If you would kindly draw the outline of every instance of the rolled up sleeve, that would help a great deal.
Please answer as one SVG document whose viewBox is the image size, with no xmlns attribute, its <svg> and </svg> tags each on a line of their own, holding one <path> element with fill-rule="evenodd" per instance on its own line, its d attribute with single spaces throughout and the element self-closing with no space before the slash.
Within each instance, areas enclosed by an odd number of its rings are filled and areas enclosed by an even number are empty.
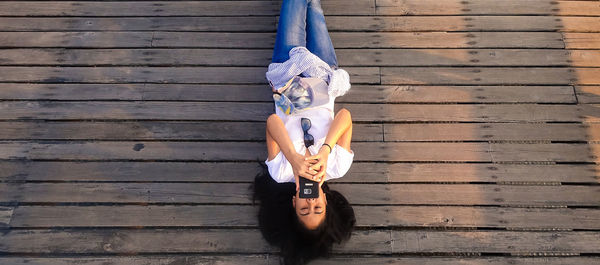
<svg viewBox="0 0 600 265">
<path fill-rule="evenodd" d="M 354 152 L 351 150 L 349 151 L 340 146 L 336 144 L 333 148 L 329 158 L 326 171 L 326 176 L 327 174 L 326 180 L 335 179 L 343 177 L 349 170 L 353 162 Z"/>
</svg>

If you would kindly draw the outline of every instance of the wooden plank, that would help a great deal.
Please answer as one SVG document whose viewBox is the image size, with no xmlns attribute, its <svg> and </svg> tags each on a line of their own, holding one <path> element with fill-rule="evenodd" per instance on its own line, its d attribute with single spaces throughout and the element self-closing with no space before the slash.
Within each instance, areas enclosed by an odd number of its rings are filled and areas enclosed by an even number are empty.
<svg viewBox="0 0 600 265">
<path fill-rule="evenodd" d="M 51 119 L 62 118 L 79 119 L 87 116 L 87 119 L 119 119 L 142 120 L 146 119 L 205 120 L 218 120 L 225 121 L 236 116 L 233 120 L 244 121 L 265 121 L 274 111 L 273 103 L 235 103 L 235 108 L 232 103 L 188 102 L 81 102 L 15 102 L 0 102 L 1 113 L 9 114 L 3 110 L 10 109 L 14 117 L 3 116 L 2 119 Z M 239 108 L 245 110 L 240 112 Z"/>
<path fill-rule="evenodd" d="M 0 65 L 16 66 L 21 65 L 104 66 L 125 66 L 130 65 L 167 66 L 267 66 L 271 61 L 272 49 L 182 49 L 178 48 L 168 49 L 164 48 L 148 49 L 66 49 L 60 48 L 34 49 L 0 49 Z M 341 67 L 352 66 L 559 66 L 596 67 L 600 66 L 600 51 L 596 50 L 521 49 L 336 49 Z"/>
<path fill-rule="evenodd" d="M 90 160 L 94 161 L 117 160 L 143 160 L 178 161 L 254 161 L 262 159 L 267 155 L 263 142 L 129 142 L 125 141 L 113 142 L 62 142 L 56 141 L 38 142 L 12 141 L 10 142 L 0 142 L 0 159 L 57 160 Z M 596 144 L 504 144 L 474 143 L 390 142 L 355 142 L 352 148 L 355 153 L 354 161 L 386 161 L 407 162 L 418 161 L 425 162 L 438 161 L 463 162 L 599 162 L 600 158 Z"/>
<path fill-rule="evenodd" d="M 264 75 L 266 68 L 261 67 L 116 67 L 19 67 L 4 66 L 0 68 L 0 82 L 72 83 L 121 83 L 125 82 L 138 83 L 148 82 L 161 83 L 188 83 L 221 84 L 225 83 L 236 84 L 262 84 L 266 82 Z M 423 84 L 434 85 L 471 85 L 475 84 L 490 85 L 566 85 L 570 84 L 593 85 L 600 84 L 600 68 L 556 68 L 552 67 L 510 68 L 482 68 L 468 67 L 460 68 L 438 67 L 383 67 L 381 71 L 381 84 L 388 84 L 419 85 Z M 344 67 L 349 72 L 352 83 L 361 84 L 376 84 L 380 82 L 379 67 Z M 229 72 L 225 77 L 224 72 Z"/>
<path fill-rule="evenodd" d="M 258 206 L 246 205 L 203 205 L 189 206 L 183 205 L 175 206 L 163 205 L 141 206 L 125 205 L 127 206 L 19 206 L 16 210 L 11 228 L 17 228 L 46 227 L 50 228 L 63 227 L 135 227 L 139 228 L 148 226 L 155 227 L 236 228 L 258 228 Z"/>
<path fill-rule="evenodd" d="M 182 67 L 180 68 L 164 67 L 51 67 L 0 67 L 0 80 L 7 82 L 19 82 L 68 83 L 75 82 L 98 83 L 122 83 L 127 82 L 138 83 L 149 82 L 172 83 L 220 83 L 224 82 L 235 83 L 264 83 L 266 80 L 264 76 L 266 69 L 265 67 L 246 68 L 236 67 L 220 67 L 216 68 L 212 67 Z M 225 72 L 230 73 L 225 76 Z"/>
<path fill-rule="evenodd" d="M 168 176 L 168 181 L 173 182 L 251 182 L 255 174 L 259 172 L 259 164 L 255 162 L 224 162 L 202 163 L 180 162 L 65 162 L 50 162 L 0 161 L 0 180 L 8 182 L 15 181 L 104 181 L 112 182 L 117 181 L 155 182 L 166 181 L 165 176 Z M 211 172 L 210 174 L 198 173 L 200 172 Z"/>
<path fill-rule="evenodd" d="M 58 203 L 62 202 L 93 203 L 182 203 L 192 203 L 247 204 L 252 202 L 250 184 L 246 183 L 204 183 L 198 184 L 184 183 L 59 183 L 0 183 L 0 201 L 5 202 L 34 203 Z"/>
<path fill-rule="evenodd" d="M 15 211 L 11 228 L 46 228 L 69 227 L 165 227 L 224 228 L 258 228 L 257 212 L 259 206 L 241 205 L 222 205 L 174 206 L 166 205 L 140 206 L 127 205 L 123 206 L 19 206 Z M 411 206 L 353 206 L 357 219 L 357 227 L 365 228 L 374 227 L 411 227 L 482 228 L 539 229 L 598 229 L 600 225 L 600 211 L 595 209 L 539 208 L 472 207 Z"/>
<path fill-rule="evenodd" d="M 600 51 L 596 50 L 568 50 L 546 49 L 337 49 L 336 52 L 339 59 L 340 65 L 359 66 L 560 66 L 583 67 L 596 67 L 600 65 Z"/>
<path fill-rule="evenodd" d="M 63 83 L 53 84 L 11 83 L 2 83 L 0 87 L 0 98 L 14 100 L 115 100 L 190 101 L 233 101 L 272 102 L 271 91 L 264 85 L 227 85 L 213 84 L 209 85 L 193 84 L 83 84 Z M 449 103 L 453 102 L 468 103 L 573 103 L 577 102 L 573 87 L 569 86 L 435 86 L 361 85 L 353 84 L 351 89 L 346 95 L 336 98 L 336 103 Z"/>
<path fill-rule="evenodd" d="M 419 205 L 487 205 L 510 206 L 596 206 L 600 201 L 600 187 L 596 186 L 525 186 L 503 185 L 478 185 L 456 184 L 452 185 L 442 184 L 366 184 L 362 185 L 348 184 L 331 184 L 331 188 L 348 195 L 348 200 L 353 204 L 382 204 Z M 351 196 L 351 194 L 361 194 L 361 196 Z"/>
<path fill-rule="evenodd" d="M 561 1 L 539 0 L 532 0 L 524 2 L 520 1 L 503 1 L 499 2 L 491 0 L 459 1 L 460 0 L 411 0 L 407 1 L 403 0 L 376 0 L 376 15 L 383 15 L 482 15 L 562 15 L 597 15 L 600 11 L 600 7 L 593 2 L 585 1 Z"/>
<path fill-rule="evenodd" d="M 7 1 L 0 4 L 0 16 L 199 16 L 203 15 L 214 16 L 241 16 L 276 15 L 279 11 L 279 1 L 173 1 L 133 2 L 128 1 L 105 4 L 98 2 L 66 2 L 50 3 L 30 1 L 24 2 Z M 376 11 L 378 15 L 595 15 L 599 13 L 600 8 L 591 1 L 560 1 L 542 0 L 522 2 L 517 0 L 503 1 L 499 4 L 489 0 L 476 0 L 467 2 L 456 0 L 435 1 L 431 0 L 426 1 L 412 0 L 408 1 L 388 0 L 378 0 L 375 7 L 374 1 L 356 0 L 336 1 L 323 1 L 323 8 L 326 15 L 372 15 Z"/>
<path fill-rule="evenodd" d="M 341 31 L 358 31 L 362 32 L 383 31 L 409 32 L 432 31 L 517 31 L 521 32 L 530 31 L 592 32 L 600 32 L 599 17 L 555 16 L 512 16 L 326 16 L 326 22 L 330 32 Z M 112 17 L 108 18 L 98 17 L 0 17 L 0 30 L 5 31 L 177 31 L 232 32 L 276 32 L 276 24 L 279 18 L 274 16 L 262 17 L 216 17 Z M 342 6 L 338 5 L 331 9 L 338 10 Z"/>
<path fill-rule="evenodd" d="M 2 32 L 0 42 L 0 48 L 47 47 L 79 47 L 102 48 L 137 47 L 224 48 L 270 48 L 274 46 L 275 33 L 181 32 L 160 32 L 148 32 Z M 577 34 L 587 34 L 586 37 L 591 37 L 593 33 L 529 32 L 525 34 L 518 32 L 424 32 L 419 33 L 399 32 L 331 32 L 331 38 L 336 48 L 560 48 L 564 48 L 563 33 L 565 37 L 565 41 L 569 40 L 567 48 L 593 48 L 593 45 L 589 47 L 582 46 L 572 39 Z"/>
<path fill-rule="evenodd" d="M 219 48 L 273 48 L 275 41 L 275 33 L 209 33 L 187 32 L 155 32 L 153 36 L 152 47 L 170 47 Z"/>
<path fill-rule="evenodd" d="M 325 260 L 321 259 L 314 262 L 315 265 L 345 264 L 352 265 L 358 264 L 363 265 L 390 264 L 420 265 L 425 264 L 429 265 L 452 264 L 488 265 L 512 264 L 519 265 L 527 264 L 532 265 L 542 264 L 547 265 L 572 264 L 590 265 L 597 263 L 597 257 L 463 257 L 459 256 L 455 257 L 433 257 L 423 256 L 421 257 L 368 257 L 364 258 L 360 257 L 334 258 Z"/>
<path fill-rule="evenodd" d="M 0 30 L 5 31 L 214 31 L 218 32 L 222 31 L 227 32 L 275 32 L 277 20 L 275 17 L 242 17 L 209 17 L 110 17 L 106 18 L 100 17 L 65 17 L 61 15 L 60 17 L 0 17 Z M 105 7 L 113 3 L 104 3 Z M 586 25 L 586 22 L 576 24 L 581 24 Z M 23 5 L 22 1 L 19 5 Z"/>
<path fill-rule="evenodd" d="M 273 264 L 272 260 L 276 260 L 279 258 L 276 254 L 232 256 L 211 256 L 204 254 L 197 255 L 185 254 L 186 255 L 168 256 L 164 257 L 155 255 L 149 256 L 138 255 L 130 257 L 111 256 L 105 257 L 100 256 L 90 257 L 52 257 L 48 258 L 38 257 L 0 257 L 0 262 L 17 265 L 46 265 L 50 264 L 57 265 L 72 265 L 76 264 L 91 265 L 105 265 L 108 263 L 114 265 L 149 265 L 170 264 L 184 260 L 193 264 L 221 264 L 225 265 L 244 264 L 254 265 L 255 264 Z M 401 264 L 412 265 L 418 265 L 425 264 L 430 265 L 453 264 L 488 265 L 498 265 L 509 264 L 522 265 L 526 264 L 531 265 L 558 265 L 571 264 L 592 265 L 597 263 L 597 257 L 582 257 L 576 256 L 554 257 L 441 257 L 424 256 L 418 257 L 365 257 L 354 255 L 351 257 L 340 257 L 336 256 L 326 259 L 318 259 L 310 262 L 311 264 L 318 265 L 344 264 L 353 265 Z"/>
<path fill-rule="evenodd" d="M 153 1 L 143 2 L 129 1 L 105 3 L 96 1 L 85 2 L 81 1 L 64 1 L 56 2 L 34 1 L 5 1 L 0 4 L 0 16 L 61 16 L 65 17 L 70 16 L 170 16 L 177 15 L 210 16 L 230 16 L 273 15 L 279 12 L 280 3 L 277 1 L 165 1 Z"/>
<path fill-rule="evenodd" d="M 337 104 L 337 108 L 346 108 L 351 111 L 353 120 L 358 121 L 368 120 L 369 122 L 380 121 L 388 122 L 395 121 L 417 121 L 421 122 L 444 121 L 510 122 L 580 121 L 592 122 L 597 121 L 600 114 L 600 108 L 596 105 L 549 105 L 527 104 L 512 104 L 508 105 L 496 104 L 487 105 L 483 104 L 474 105 L 462 104 L 457 105 L 449 104 L 432 105 L 430 104 L 425 105 L 413 104 L 408 105 L 398 104 Z"/>
<path fill-rule="evenodd" d="M 0 161 L 0 180 L 7 182 L 13 182 L 76 181 L 113 182 L 117 181 L 140 182 L 244 182 L 248 183 L 253 181 L 252 176 L 260 171 L 257 162 L 229 162 L 207 163 L 177 162 L 94 162 Z M 342 178 L 331 181 L 338 183 L 397 183 L 426 182 L 430 183 L 467 182 L 552 184 L 565 183 L 597 183 L 600 178 L 600 167 L 595 165 L 573 164 L 539 165 L 515 164 L 488 164 L 480 163 L 474 164 L 456 163 L 378 163 L 354 162 L 348 173 Z M 197 172 L 212 172 L 209 174 L 201 174 Z"/>
<path fill-rule="evenodd" d="M 274 44 L 275 33 L 226 33 L 170 32 L 142 32 L 2 32 L 0 40 L 0 48 L 45 47 L 77 47 L 100 48 L 131 47 L 164 47 L 177 46 L 181 47 L 232 48 L 272 48 Z"/>
<path fill-rule="evenodd" d="M 558 85 L 577 84 L 588 85 L 600 84 L 600 68 L 567 68 L 517 67 L 511 68 L 487 67 L 483 68 L 469 67 L 460 68 L 440 67 L 381 67 L 381 84 L 387 84 L 418 85 L 423 84 L 434 85 L 438 84 L 473 85 L 477 84 L 488 85 L 521 85 L 525 84 L 538 85 Z"/>
<path fill-rule="evenodd" d="M 600 33 L 562 33 L 565 45 L 565 48 L 570 49 L 600 49 Z"/>
<path fill-rule="evenodd" d="M 12 207 L 4 207 L 0 206 L 0 228 L 3 228 L 10 227 L 10 224 L 12 219 L 14 208 Z"/>
<path fill-rule="evenodd" d="M 0 82 L 30 82 L 53 83 L 122 83 L 126 82 L 137 83 L 169 83 L 238 84 L 266 84 L 265 72 L 267 67 L 0 67 Z M 369 84 L 380 83 L 378 67 L 344 67 L 348 72 L 353 83 L 365 83 Z"/>
<path fill-rule="evenodd" d="M 248 254 L 275 253 L 275 248 L 267 245 L 257 230 L 209 230 L 187 229 L 138 229 L 134 230 L 116 229 L 90 230 L 13 230 L 0 237 L 0 251 L 7 253 L 50 253 L 54 254 L 69 253 L 104 254 L 113 253 L 132 254 L 157 253 L 224 253 L 231 252 Z M 357 231 L 347 243 L 340 247 L 334 246 L 333 253 L 363 253 L 367 254 L 412 253 L 416 252 L 431 253 L 465 252 L 510 253 L 539 252 L 556 253 L 572 252 L 577 253 L 593 253 L 598 251 L 598 232 L 528 232 L 494 231 L 453 232 L 443 231 Z"/>
<path fill-rule="evenodd" d="M 49 122 L 0 122 L 0 140 L 27 140 L 31 139 L 46 140 L 135 140 L 201 140 L 266 141 L 265 130 L 266 126 L 265 122 L 143 122 Z M 383 141 L 382 124 L 354 124 L 353 129 L 353 141 Z"/>
<path fill-rule="evenodd" d="M 523 161 L 532 157 L 536 157 L 542 161 L 553 161 L 560 162 L 573 161 L 570 159 L 579 160 L 591 160 L 600 161 L 600 152 L 600 144 L 593 144 L 585 145 L 587 144 L 575 145 L 563 145 L 561 150 L 553 150 L 554 148 L 558 148 L 558 146 L 543 145 L 529 146 L 518 144 L 493 144 L 491 147 L 491 153 L 493 161 Z M 557 152 L 547 156 L 541 154 L 547 152 Z M 570 158 L 563 158 L 560 156 L 567 156 Z M 540 156 L 536 155 L 540 153 Z"/>
<path fill-rule="evenodd" d="M 600 84 L 600 68 L 574 68 L 576 69 L 571 69 L 568 71 L 573 71 L 576 75 L 576 79 L 575 83 L 585 85 L 595 85 Z"/>
<path fill-rule="evenodd" d="M 508 231 L 490 232 L 439 232 L 441 233 L 426 231 L 391 231 L 392 235 L 393 247 L 392 252 L 404 252 L 435 253 L 440 251 L 459 252 L 511 253 L 514 255 L 536 253 L 560 253 L 569 252 L 576 253 L 597 252 L 600 248 L 599 235 L 594 232 L 584 233 L 568 232 L 564 233 L 558 232 L 543 233 L 535 232 L 512 232 Z M 440 246 L 440 242 L 443 242 L 443 246 Z M 576 239 L 578 235 L 582 238 Z M 577 242 L 570 241 L 575 239 Z"/>
<path fill-rule="evenodd" d="M 336 103 L 365 103 L 369 102 L 384 103 L 494 103 L 576 103 L 577 100 L 572 86 L 490 86 L 486 85 L 476 86 L 453 86 L 449 85 L 443 86 L 413 85 L 353 85 L 350 91 L 345 95 L 336 99 Z"/>
<path fill-rule="evenodd" d="M 262 122 L 171 122 L 142 121 L 138 122 L 0 122 L 0 140 L 131 140 L 242 140 L 265 141 L 264 129 L 266 125 Z M 384 137 L 387 142 L 398 141 L 600 141 L 600 136 L 596 133 L 600 128 L 600 124 L 595 123 L 583 124 L 520 124 L 516 123 L 498 124 L 487 123 L 481 124 L 459 123 L 450 124 L 354 124 L 354 141 L 383 141 Z"/>
<path fill-rule="evenodd" d="M 240 254 L 251 254 L 274 253 L 276 249 L 265 242 L 258 230 L 251 229 L 217 230 L 180 229 L 103 229 L 101 230 L 84 230 L 80 231 L 68 230 L 61 232 L 53 230 L 12 230 L 0 237 L 0 251 L 7 253 L 50 253 L 54 254 L 65 253 L 107 254 L 112 253 L 134 254 L 149 253 L 180 253 L 184 252 L 209 253 L 223 253 L 234 252 Z"/>
<path fill-rule="evenodd" d="M 398 33 L 384 32 L 371 33 L 345 32 L 334 32 L 330 34 L 333 42 L 336 47 L 343 48 L 564 48 L 565 45 L 562 39 L 561 33 L 553 32 L 529 32 L 525 34 L 518 32 L 471 32 L 467 33 L 453 32 L 417 32 L 413 33 L 403 32 Z"/>
<path fill-rule="evenodd" d="M 266 66 L 271 62 L 272 50 L 223 49 L 166 49 L 162 48 L 154 49 L 64 49 L 10 49 L 0 50 L 0 65 L 72 65 L 82 66 L 91 65 L 98 66 L 127 65 L 182 66 L 186 65 L 191 66 Z"/>
<path fill-rule="evenodd" d="M 588 50 L 570 50 L 569 53 L 569 57 L 570 57 L 568 62 L 573 66 L 577 66 L 598 67 L 597 62 L 599 62 L 600 60 L 600 56 L 597 52 Z"/>
<path fill-rule="evenodd" d="M 5 83 L 0 85 L 0 97 L 4 99 L 19 100 L 160 100 L 178 100 L 188 101 L 192 100 L 207 101 L 256 101 L 271 102 L 271 92 L 262 85 L 222 85 L 216 84 L 210 85 L 188 84 L 72 84 L 66 83 L 58 84 Z M 431 103 L 440 102 L 483 103 L 487 102 L 500 103 L 504 102 L 517 103 L 576 103 L 576 98 L 572 86 L 409 86 L 353 85 L 347 95 L 337 98 L 336 103 L 412 103 L 416 102 Z"/>
<path fill-rule="evenodd" d="M 121 257 L 115 256 L 101 257 L 97 256 L 93 257 L 77 256 L 79 257 L 0 257 L 0 263 L 18 265 L 73 265 L 77 264 L 94 265 L 150 265 L 173 264 L 184 262 L 191 264 L 209 264 L 232 265 L 240 264 L 257 265 L 269 265 L 269 259 L 279 258 L 268 254 L 258 255 L 211 255 L 203 254 L 197 255 L 185 254 L 187 255 L 167 256 L 163 257 L 155 255 L 147 256 L 135 255 L 137 256 Z M 553 265 L 553 263 L 548 264 Z"/>
<path fill-rule="evenodd" d="M 588 32 L 600 32 L 600 18 L 596 17 L 540 16 L 515 16 L 511 14 L 511 16 L 396 16 L 330 16 L 326 18 L 329 31 L 359 31 L 363 32 L 384 31 L 406 32 L 437 31 L 444 31 L 448 32 L 457 31 L 517 31 L 521 32 L 534 31 Z M 490 2 L 489 6 L 494 6 L 498 3 L 491 4 Z"/>
<path fill-rule="evenodd" d="M 474 143 L 415 143 L 409 142 L 391 143 L 387 142 L 383 144 L 369 143 L 354 143 L 353 148 L 356 152 L 354 159 L 358 161 L 445 161 L 449 161 L 466 162 L 470 161 L 495 162 L 539 161 L 550 162 L 564 162 L 587 161 L 591 162 L 600 161 L 595 144 L 496 144 Z"/>
<path fill-rule="evenodd" d="M 34 119 L 57 120 L 109 120 L 113 119 L 122 120 L 187 120 L 250 121 L 265 121 L 268 116 L 274 112 L 273 103 L 221 102 L 60 102 L 38 101 L 6 101 L 0 103 L 0 120 L 27 120 Z M 336 107 L 336 111 L 342 108 L 347 108 L 352 114 L 353 121 L 367 122 L 374 123 L 380 121 L 390 122 L 395 121 L 464 121 L 487 122 L 547 122 L 551 121 L 596 122 L 600 120 L 600 107 L 594 104 L 574 105 L 514 104 L 361 104 L 339 103 Z M 242 108 L 243 112 L 235 111 Z"/>
<path fill-rule="evenodd" d="M 536 230 L 575 229 L 581 227 L 585 229 L 597 229 L 600 218 L 600 213 L 595 209 L 538 208 L 479 207 L 404 206 L 353 206 L 354 210 L 357 216 L 357 226 L 374 227 L 416 227 L 475 228 L 538 229 Z"/>
<path fill-rule="evenodd" d="M 583 185 L 547 186 L 459 184 L 353 184 L 331 183 L 331 188 L 347 195 L 350 203 L 364 205 L 442 205 L 511 206 L 597 206 L 600 202 L 600 187 Z M 248 204 L 252 202 L 252 193 L 249 183 L 0 183 L 0 201 L 13 203 L 17 202 L 22 204 L 77 203 L 145 204 L 149 203 L 172 204 Z M 350 196 L 353 194 L 361 194 L 361 196 Z"/>
<path fill-rule="evenodd" d="M 594 103 L 600 103 L 600 86 L 575 86 L 577 98 L 579 103 L 587 103 L 585 104 Z"/>
<path fill-rule="evenodd" d="M 2 32 L 0 35 L 0 48 L 41 47 L 151 47 L 153 34 L 152 32 L 136 32 L 132 33 L 128 32 Z M 6 2 L 0 2 L 1 5 Z"/>
<path fill-rule="evenodd" d="M 209 85 L 195 84 L 81 84 L 60 83 L 54 84 L 13 83 L 2 83 L 0 86 L 0 98 L 7 99 L 28 99 L 83 100 L 135 100 L 188 101 L 192 100 L 201 101 L 254 101 L 272 102 L 272 93 L 269 87 L 263 84 L 259 85 L 241 85 L 235 84 L 229 85 L 213 84 Z"/>
<path fill-rule="evenodd" d="M 600 124 L 591 123 L 587 124 L 550 124 L 508 123 L 502 124 L 480 123 L 445 123 L 441 124 L 384 124 L 384 137 L 385 141 L 600 141 L 600 135 L 592 133 L 596 131 L 600 130 Z"/>
</svg>

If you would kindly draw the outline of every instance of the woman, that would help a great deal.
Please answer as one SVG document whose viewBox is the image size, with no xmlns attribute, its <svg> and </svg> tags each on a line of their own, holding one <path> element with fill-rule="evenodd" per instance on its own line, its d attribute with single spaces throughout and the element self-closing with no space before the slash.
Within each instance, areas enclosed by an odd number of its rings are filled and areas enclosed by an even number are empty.
<svg viewBox="0 0 600 265">
<path fill-rule="evenodd" d="M 354 212 L 346 199 L 338 192 L 329 189 L 325 181 L 341 177 L 348 171 L 353 160 L 354 154 L 350 147 L 352 132 L 352 124 L 350 112 L 343 108 L 334 115 L 334 99 L 346 93 L 350 88 L 348 72 L 337 68 L 337 60 L 332 43 L 327 30 L 319 0 L 284 0 L 282 4 L 277 34 L 272 61 L 266 74 L 275 94 L 298 76 L 302 77 L 299 83 L 316 91 L 325 91 L 326 101 L 309 109 L 302 109 L 303 105 L 295 105 L 298 112 L 286 114 L 283 109 L 276 106 L 275 111 L 267 120 L 266 139 L 268 154 L 262 173 L 258 174 L 255 180 L 255 198 L 261 201 L 259 213 L 259 224 L 264 237 L 270 243 L 281 247 L 284 264 L 303 264 L 310 260 L 320 256 L 327 256 L 334 242 L 339 243 L 350 238 L 355 222 Z M 319 197 L 314 199 L 304 199 L 299 196 L 299 178 L 305 178 L 318 182 Z"/>
</svg>

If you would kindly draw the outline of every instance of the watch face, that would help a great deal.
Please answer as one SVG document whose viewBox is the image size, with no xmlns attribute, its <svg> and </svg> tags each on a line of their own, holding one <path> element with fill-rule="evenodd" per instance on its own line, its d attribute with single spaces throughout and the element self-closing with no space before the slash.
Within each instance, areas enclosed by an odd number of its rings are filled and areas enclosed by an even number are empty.
<svg viewBox="0 0 600 265">
<path fill-rule="evenodd" d="M 299 190 L 299 198 L 318 198 L 319 196 L 319 183 L 305 178 L 304 177 L 300 177 Z"/>
</svg>

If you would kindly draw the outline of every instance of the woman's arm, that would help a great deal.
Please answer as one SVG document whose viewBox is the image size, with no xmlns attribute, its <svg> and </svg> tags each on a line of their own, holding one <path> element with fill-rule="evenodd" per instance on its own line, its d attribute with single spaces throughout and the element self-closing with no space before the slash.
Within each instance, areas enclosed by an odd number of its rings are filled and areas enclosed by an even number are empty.
<svg viewBox="0 0 600 265">
<path fill-rule="evenodd" d="M 335 146 L 336 143 L 350 152 L 351 150 L 350 146 L 352 134 L 352 122 L 350 113 L 346 108 L 342 108 L 337 113 L 325 139 L 325 143 L 331 147 Z M 320 182 L 320 184 L 324 183 L 328 157 L 331 150 L 323 144 L 316 155 L 305 158 L 305 159 L 314 164 L 311 168 L 319 170 L 317 174 L 313 176 L 313 179 Z"/>
<path fill-rule="evenodd" d="M 336 144 L 336 143 L 344 148 L 349 151 L 351 151 L 350 145 L 351 141 L 352 131 L 352 124 L 351 113 L 347 109 L 343 108 L 338 111 L 335 117 L 333 122 L 328 132 L 325 142 L 332 147 Z"/>
<path fill-rule="evenodd" d="M 267 120 L 267 128 L 266 132 L 268 155 L 268 160 L 273 160 L 280 150 L 286 158 L 291 164 L 295 178 L 301 176 L 310 179 L 314 178 L 312 175 L 318 172 L 309 168 L 311 164 L 309 161 L 304 161 L 305 154 L 299 154 L 295 149 L 293 144 L 281 119 L 276 114 L 272 114 Z"/>
</svg>

